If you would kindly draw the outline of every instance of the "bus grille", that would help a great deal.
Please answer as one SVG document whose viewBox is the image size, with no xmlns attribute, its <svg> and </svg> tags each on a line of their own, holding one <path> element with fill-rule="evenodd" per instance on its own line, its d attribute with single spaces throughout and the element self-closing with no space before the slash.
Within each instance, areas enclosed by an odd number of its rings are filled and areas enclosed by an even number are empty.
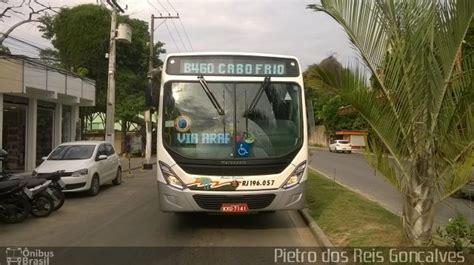
<svg viewBox="0 0 474 265">
<path fill-rule="evenodd" d="M 250 210 L 262 209 L 267 207 L 271 204 L 275 197 L 275 194 L 259 194 L 257 195 L 204 195 L 193 195 L 193 197 L 196 202 L 201 208 L 209 210 L 220 210 L 222 203 L 246 203 Z"/>
</svg>

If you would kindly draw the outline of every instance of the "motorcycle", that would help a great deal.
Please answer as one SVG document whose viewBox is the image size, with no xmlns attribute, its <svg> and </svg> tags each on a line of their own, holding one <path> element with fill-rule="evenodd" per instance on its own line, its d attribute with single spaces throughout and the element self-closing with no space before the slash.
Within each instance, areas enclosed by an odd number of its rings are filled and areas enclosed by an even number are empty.
<svg viewBox="0 0 474 265">
<path fill-rule="evenodd" d="M 46 191 L 52 197 L 54 204 L 54 210 L 58 210 L 59 209 L 64 205 L 65 199 L 65 195 L 63 191 L 66 187 L 65 183 L 61 180 L 61 178 L 64 174 L 64 169 L 63 171 L 59 171 L 51 173 L 44 173 L 34 176 L 35 178 L 49 180 L 52 182 Z"/>
<path fill-rule="evenodd" d="M 49 194 L 47 190 L 52 182 L 51 180 L 37 178 L 14 176 L 8 173 L 3 170 L 3 163 L 8 155 L 9 154 L 5 150 L 1 149 L 0 154 L 0 160 L 2 163 L 2 171 L 0 175 L 0 183 L 4 184 L 6 191 L 11 188 L 9 184 L 12 184 L 18 182 L 17 185 L 24 187 L 24 192 L 29 200 L 30 206 L 30 211 L 33 216 L 38 217 L 44 217 L 49 216 L 55 207 L 53 198 Z M 10 182 L 15 181 L 17 182 Z"/>
<path fill-rule="evenodd" d="M 30 202 L 32 207 L 31 208 L 31 214 L 36 217 L 46 217 L 50 215 L 54 209 L 54 200 L 47 191 L 52 181 L 48 180 L 42 179 L 29 178 L 29 179 L 20 180 L 26 183 L 26 187 L 29 189 L 32 194 Z"/>
<path fill-rule="evenodd" d="M 0 221 L 7 223 L 18 223 L 24 221 L 28 216 L 30 212 L 32 207 L 30 201 L 32 194 L 30 190 L 26 188 L 27 184 L 19 180 L 9 180 L 0 182 Z"/>
</svg>

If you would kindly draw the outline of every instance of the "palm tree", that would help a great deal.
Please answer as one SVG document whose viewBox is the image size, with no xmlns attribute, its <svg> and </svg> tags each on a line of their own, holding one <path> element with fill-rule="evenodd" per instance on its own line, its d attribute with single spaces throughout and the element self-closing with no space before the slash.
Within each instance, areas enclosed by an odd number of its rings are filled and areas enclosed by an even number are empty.
<svg viewBox="0 0 474 265">
<path fill-rule="evenodd" d="M 423 0 L 419 1 L 405 0 L 378 0 L 372 1 L 350 0 L 321 0 L 321 5 L 310 5 L 309 8 L 326 13 L 342 26 L 351 42 L 358 51 L 366 69 L 357 68 L 334 71 L 319 68 L 321 79 L 320 85 L 337 93 L 357 110 L 372 128 L 374 136 L 366 156 L 371 164 L 375 167 L 403 193 L 403 209 L 402 218 L 406 236 L 415 245 L 426 245 L 431 243 L 435 205 L 454 192 L 468 181 L 474 160 L 474 54 L 462 53 L 465 35 L 473 18 L 474 4 L 472 0 Z M 367 68 L 372 74 L 371 83 L 367 79 Z"/>
</svg>

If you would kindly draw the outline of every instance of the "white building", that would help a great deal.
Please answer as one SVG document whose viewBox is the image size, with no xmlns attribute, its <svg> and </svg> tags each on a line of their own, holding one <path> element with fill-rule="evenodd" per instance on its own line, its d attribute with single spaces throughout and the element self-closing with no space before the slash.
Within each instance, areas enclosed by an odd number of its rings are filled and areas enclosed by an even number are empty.
<svg viewBox="0 0 474 265">
<path fill-rule="evenodd" d="M 0 56 L 0 128 L 0 147 L 9 152 L 9 157 L 5 164 L 8 169 L 16 171 L 31 171 L 41 162 L 41 158 L 46 155 L 56 146 L 61 143 L 75 140 L 79 122 L 79 106 L 94 106 L 96 93 L 95 82 L 89 79 L 83 78 L 73 73 L 45 65 L 24 57 Z"/>
</svg>

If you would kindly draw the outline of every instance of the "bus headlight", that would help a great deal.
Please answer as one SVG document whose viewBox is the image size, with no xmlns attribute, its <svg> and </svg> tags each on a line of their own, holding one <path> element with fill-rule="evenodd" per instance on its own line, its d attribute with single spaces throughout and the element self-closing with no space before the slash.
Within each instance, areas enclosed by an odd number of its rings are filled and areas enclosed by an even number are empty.
<svg viewBox="0 0 474 265">
<path fill-rule="evenodd" d="M 183 182 L 173 171 L 167 164 L 161 161 L 159 161 L 160 168 L 165 180 L 167 184 L 173 187 L 178 189 L 183 190 L 186 186 Z"/>
<path fill-rule="evenodd" d="M 282 188 L 287 189 L 292 187 L 298 184 L 300 181 L 303 175 L 307 164 L 305 163 L 308 161 L 303 161 L 305 162 L 300 163 L 290 175 L 284 183 L 282 187 Z"/>
</svg>

